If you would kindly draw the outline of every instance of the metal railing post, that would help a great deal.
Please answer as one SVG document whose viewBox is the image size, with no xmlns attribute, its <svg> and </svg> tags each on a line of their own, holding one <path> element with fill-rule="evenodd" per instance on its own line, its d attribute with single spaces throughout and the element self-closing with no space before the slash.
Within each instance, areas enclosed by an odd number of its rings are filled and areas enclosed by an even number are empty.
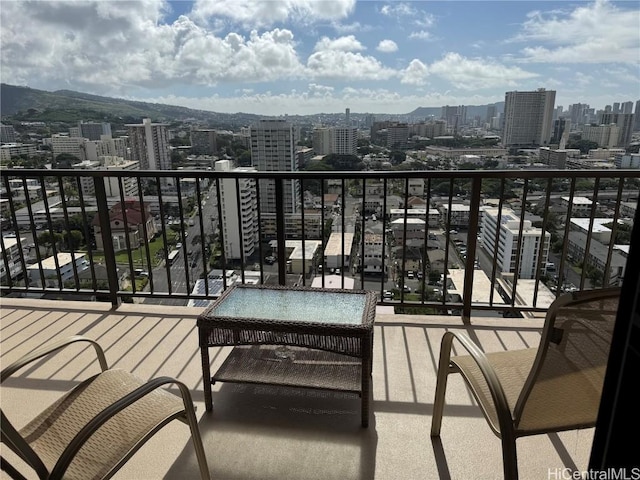
<svg viewBox="0 0 640 480">
<path fill-rule="evenodd" d="M 114 307 L 118 306 L 119 302 L 118 292 L 119 288 L 116 259 L 111 231 L 109 212 L 106 191 L 103 178 L 98 177 L 94 177 L 94 185 L 101 233 L 103 241 L 103 246 L 109 291 L 108 295 L 111 302 Z"/>
<path fill-rule="evenodd" d="M 283 179 L 279 177 L 275 179 L 276 209 L 276 229 L 278 258 L 278 273 L 279 285 L 286 285 L 286 260 L 285 256 L 286 252 L 286 245 L 285 240 L 286 234 L 285 230 L 284 207 L 284 196 Z"/>
<path fill-rule="evenodd" d="M 463 309 L 462 314 L 463 322 L 470 324 L 474 274 L 477 244 L 477 238 L 479 222 L 479 214 L 482 178 L 473 178 L 472 183 L 471 199 L 467 243 L 467 256 L 466 260 L 463 297 Z"/>
</svg>

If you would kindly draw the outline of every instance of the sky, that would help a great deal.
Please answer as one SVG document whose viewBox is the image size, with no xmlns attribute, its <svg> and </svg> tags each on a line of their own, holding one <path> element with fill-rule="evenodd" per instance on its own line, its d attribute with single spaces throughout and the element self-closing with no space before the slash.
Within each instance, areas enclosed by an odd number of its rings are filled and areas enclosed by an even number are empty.
<svg viewBox="0 0 640 480">
<path fill-rule="evenodd" d="M 0 11 L 0 81 L 50 91 L 65 89 L 100 95 L 230 113 L 242 112 L 263 115 L 334 113 L 340 112 L 404 114 L 418 107 L 439 107 L 445 105 L 480 105 L 504 100 L 506 91 L 544 88 L 556 91 L 556 106 L 583 102 L 598 110 L 608 104 L 640 100 L 640 1 L 550 1 L 440 1 L 266 0 L 124 1 L 98 0 L 50 1 L 2 0 Z"/>
</svg>

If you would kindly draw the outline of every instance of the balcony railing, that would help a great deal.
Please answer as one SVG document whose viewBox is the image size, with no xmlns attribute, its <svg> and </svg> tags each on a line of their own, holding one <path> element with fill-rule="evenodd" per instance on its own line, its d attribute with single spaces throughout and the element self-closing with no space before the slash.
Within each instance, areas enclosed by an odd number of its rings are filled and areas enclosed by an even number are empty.
<svg viewBox="0 0 640 480">
<path fill-rule="evenodd" d="M 362 288 L 379 292 L 381 304 L 395 305 L 408 313 L 460 312 L 467 319 L 473 311 L 489 310 L 509 315 L 545 311 L 553 298 L 564 290 L 594 288 L 621 283 L 624 273 L 625 231 L 629 232 L 640 189 L 640 170 L 529 170 L 314 172 L 6 170 L 2 172 L 2 295 L 105 300 L 117 304 L 123 301 L 193 303 L 210 302 L 234 282 L 312 285 Z M 125 198 L 124 183 L 134 181 L 138 195 Z M 275 192 L 275 205 L 265 204 L 268 192 Z M 296 201 L 286 202 L 293 192 Z"/>
</svg>

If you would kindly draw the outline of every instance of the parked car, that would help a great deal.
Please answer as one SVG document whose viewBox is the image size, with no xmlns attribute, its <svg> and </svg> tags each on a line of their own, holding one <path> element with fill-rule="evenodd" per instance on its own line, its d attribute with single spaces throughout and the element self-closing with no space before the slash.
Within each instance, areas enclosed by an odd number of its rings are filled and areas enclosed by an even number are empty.
<svg viewBox="0 0 640 480">
<path fill-rule="evenodd" d="M 265 263 L 269 264 L 270 265 L 274 264 L 276 261 L 276 257 L 272 256 L 274 255 L 270 255 L 265 257 Z"/>
<path fill-rule="evenodd" d="M 394 297 L 394 293 L 389 290 L 384 290 L 382 297 L 384 299 L 392 300 Z"/>
</svg>

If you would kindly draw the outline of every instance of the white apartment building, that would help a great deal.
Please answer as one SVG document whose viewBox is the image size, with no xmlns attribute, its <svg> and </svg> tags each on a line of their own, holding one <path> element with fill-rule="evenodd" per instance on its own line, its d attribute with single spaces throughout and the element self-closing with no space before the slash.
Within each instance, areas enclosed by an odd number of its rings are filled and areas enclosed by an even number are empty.
<svg viewBox="0 0 640 480">
<path fill-rule="evenodd" d="M 74 264 L 76 272 L 81 272 L 90 267 L 85 254 L 76 252 L 72 254 L 67 252 L 60 252 L 55 256 L 51 256 L 42 260 L 40 264 L 27 265 L 27 273 L 31 286 L 38 287 L 46 287 L 63 288 L 65 282 L 74 279 Z M 42 285 L 41 270 L 46 284 Z M 59 275 L 62 284 L 57 280 Z"/>
<path fill-rule="evenodd" d="M 495 260 L 499 273 L 515 273 L 517 259 L 519 263 L 518 278 L 529 279 L 535 278 L 539 255 L 543 255 L 540 263 L 543 267 L 547 261 L 551 236 L 548 232 L 543 235 L 542 229 L 531 226 L 531 221 L 527 220 L 521 225 L 519 217 L 511 209 L 503 208 L 499 226 L 498 224 L 499 208 L 485 208 L 482 212 L 480 245 L 486 249 L 489 255 L 493 255 L 493 246 L 498 232 L 498 248 Z M 517 257 L 518 245 L 521 241 L 521 249 L 519 259 Z M 541 239 L 543 243 L 541 248 Z"/>
<path fill-rule="evenodd" d="M 318 155 L 338 154 L 343 155 L 357 155 L 357 145 L 358 135 L 357 128 L 353 127 L 319 127 L 314 129 L 313 134 L 313 150 Z"/>
<path fill-rule="evenodd" d="M 29 157 L 36 155 L 37 150 L 36 145 L 31 144 L 13 143 L 8 143 L 0 146 L 0 160 L 5 161 L 10 161 L 12 157 L 18 157 L 22 155 Z"/>
<path fill-rule="evenodd" d="M 615 160 L 616 168 L 625 169 L 640 169 L 640 154 L 636 154 L 630 153 L 632 154 L 624 154 L 616 155 Z"/>
<path fill-rule="evenodd" d="M 358 136 L 356 127 L 337 127 L 333 129 L 332 149 L 332 153 L 343 155 L 357 155 L 357 144 Z"/>
<path fill-rule="evenodd" d="M 598 144 L 599 147 L 606 147 L 608 148 L 617 146 L 619 144 L 620 132 L 620 128 L 615 124 L 611 124 L 607 125 L 583 125 L 581 137 L 584 140 L 592 141 Z"/>
<path fill-rule="evenodd" d="M 383 243 L 383 237 L 381 234 L 365 232 L 364 237 L 364 255 L 360 267 L 365 274 L 379 274 L 386 273 L 387 268 L 386 261 L 385 264 L 385 271 L 382 270 L 383 260 L 387 258 L 385 251 L 385 247 Z"/>
<path fill-rule="evenodd" d="M 321 127 L 313 129 L 313 136 L 312 143 L 314 152 L 318 155 L 327 155 L 332 153 L 331 148 L 332 139 L 331 138 L 331 128 L 327 127 Z"/>
<path fill-rule="evenodd" d="M 284 120 L 260 120 L 257 124 L 251 127 L 251 153 L 253 166 L 257 171 L 274 172 L 292 172 L 298 170 L 298 158 L 295 151 L 295 136 L 292 124 Z M 269 222 L 271 217 L 275 218 L 276 208 L 276 186 L 274 181 L 266 180 L 260 182 L 260 206 L 262 218 L 265 222 Z M 297 213 L 298 205 L 301 200 L 300 193 L 299 180 L 285 179 L 283 183 L 283 208 L 285 214 Z"/>
<path fill-rule="evenodd" d="M 113 156 L 126 158 L 130 157 L 127 150 L 127 139 L 123 137 L 113 138 L 109 135 L 104 135 L 98 140 L 92 140 L 86 141 L 84 145 L 85 151 L 85 160 L 98 161 L 101 156 Z"/>
<path fill-rule="evenodd" d="M 255 179 L 241 178 L 236 182 L 236 178 L 219 178 L 222 217 L 221 222 L 224 241 L 224 251 L 226 260 L 237 260 L 242 258 L 246 260 L 255 252 L 259 244 L 259 232 L 256 187 Z M 232 171 L 230 160 L 215 161 L 215 171 Z M 233 168 L 233 172 L 255 172 L 255 169 L 246 167 Z"/>
<path fill-rule="evenodd" d="M 51 145 L 54 158 L 63 153 L 73 155 L 82 161 L 86 159 L 84 144 L 87 140 L 82 137 L 74 137 L 59 135 L 53 135 L 51 138 Z"/>
<path fill-rule="evenodd" d="M 325 246 L 324 255 L 325 264 L 327 268 L 349 268 L 351 264 L 351 252 L 353 245 L 354 233 L 346 232 L 334 232 L 331 235 Z"/>
<path fill-rule="evenodd" d="M 168 132 L 167 128 L 168 124 L 152 123 L 150 118 L 144 118 L 142 124 L 127 124 L 129 131 L 129 143 L 131 150 L 131 160 L 139 162 L 141 170 L 171 170 L 170 148 Z"/>
<path fill-rule="evenodd" d="M 0 243 L 0 258 L 4 258 L 5 252 L 6 254 L 9 270 L 9 277 L 12 279 L 16 279 L 22 271 L 21 259 L 20 257 L 17 238 L 3 237 Z M 5 285 L 9 284 L 6 267 L 4 261 L 0 261 L 0 281 Z M 24 248 L 26 242 L 26 238 L 20 238 L 21 244 Z"/>
<path fill-rule="evenodd" d="M 450 216 L 449 213 L 449 205 L 445 203 L 440 207 L 441 217 L 441 223 L 445 226 L 460 228 L 465 228 L 469 225 L 470 213 L 470 207 L 471 206 L 459 203 L 452 203 Z"/>
<path fill-rule="evenodd" d="M 504 147 L 539 146 L 546 145 L 550 142 L 553 124 L 553 115 L 556 91 L 546 90 L 542 88 L 535 91 L 516 91 L 506 92 L 504 116 L 504 127 L 502 139 Z"/>
</svg>

